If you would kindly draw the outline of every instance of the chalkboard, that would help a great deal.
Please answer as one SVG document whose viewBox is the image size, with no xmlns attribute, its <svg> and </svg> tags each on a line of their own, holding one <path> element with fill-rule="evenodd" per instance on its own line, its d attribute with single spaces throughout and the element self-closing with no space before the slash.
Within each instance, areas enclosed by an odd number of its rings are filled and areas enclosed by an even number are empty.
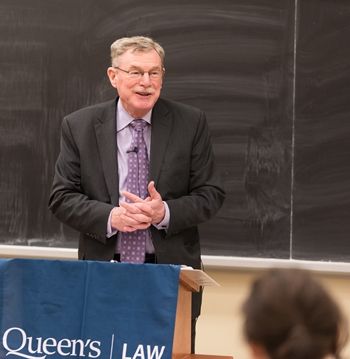
<svg viewBox="0 0 350 359">
<path fill-rule="evenodd" d="M 269 258 L 350 261 L 350 245 L 347 239 L 350 228 L 350 126 L 349 122 L 350 52 L 348 41 L 350 34 L 350 3 L 346 0 L 216 0 L 149 0 L 70 0 L 2 0 L 0 6 L 0 79 L 0 240 L 2 244 L 75 248 L 77 244 L 77 233 L 59 223 L 46 208 L 59 147 L 60 124 L 63 116 L 79 108 L 113 98 L 115 94 L 110 86 L 105 73 L 109 62 L 109 46 L 116 39 L 123 36 L 143 34 L 153 37 L 162 44 L 166 52 L 166 74 L 163 96 L 199 107 L 206 112 L 214 143 L 214 149 L 227 194 L 226 202 L 216 217 L 201 227 L 203 253 L 209 255 Z"/>
<path fill-rule="evenodd" d="M 300 3 L 300 12 L 298 48 L 296 60 L 297 72 L 296 80 L 295 133 L 294 219 L 293 224 L 293 256 L 303 259 L 318 259 L 350 261 L 350 243 L 349 239 L 350 227 L 350 96 L 350 50 L 347 39 L 350 34 L 350 3 L 346 1 L 318 1 L 312 0 Z"/>
</svg>

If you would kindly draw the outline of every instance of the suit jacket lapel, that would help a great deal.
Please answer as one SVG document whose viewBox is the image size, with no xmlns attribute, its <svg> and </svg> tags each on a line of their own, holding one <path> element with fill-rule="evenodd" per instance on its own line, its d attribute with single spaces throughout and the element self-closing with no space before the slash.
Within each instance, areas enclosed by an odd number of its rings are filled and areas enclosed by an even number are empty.
<svg viewBox="0 0 350 359">
<path fill-rule="evenodd" d="M 173 119 L 168 109 L 162 101 L 163 100 L 158 100 L 152 112 L 151 140 L 150 163 L 150 179 L 155 181 L 156 186 L 160 171 L 164 158 L 172 127 Z"/>
<path fill-rule="evenodd" d="M 95 129 L 98 149 L 100 154 L 101 161 L 105 179 L 112 205 L 117 205 L 119 201 L 119 189 L 118 172 L 116 128 L 116 100 L 112 101 L 107 103 L 105 108 L 95 125 Z"/>
</svg>

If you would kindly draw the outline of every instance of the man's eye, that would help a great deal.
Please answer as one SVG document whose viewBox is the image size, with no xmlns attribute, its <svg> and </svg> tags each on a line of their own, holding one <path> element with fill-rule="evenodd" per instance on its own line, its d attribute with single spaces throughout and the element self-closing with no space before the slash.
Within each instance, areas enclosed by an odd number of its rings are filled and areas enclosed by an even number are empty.
<svg viewBox="0 0 350 359">
<path fill-rule="evenodd" d="M 139 71 L 131 71 L 128 73 L 132 76 L 136 76 L 134 77 L 139 76 L 141 75 L 141 72 Z"/>
<path fill-rule="evenodd" d="M 150 75 L 154 77 L 159 77 L 161 75 L 160 71 L 151 71 Z"/>
</svg>

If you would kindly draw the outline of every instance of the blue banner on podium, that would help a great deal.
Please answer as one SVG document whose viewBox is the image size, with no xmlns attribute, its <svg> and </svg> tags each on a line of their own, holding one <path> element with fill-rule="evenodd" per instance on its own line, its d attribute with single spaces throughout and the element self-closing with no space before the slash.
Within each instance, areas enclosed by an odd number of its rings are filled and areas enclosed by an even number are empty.
<svg viewBox="0 0 350 359">
<path fill-rule="evenodd" d="M 84 358 L 113 359 L 171 359 L 177 300 L 180 266 L 145 264 L 141 265 L 88 261 L 70 261 L 14 259 L 12 260 L 0 260 L 0 305 L 1 311 L 0 358 L 50 359 Z"/>
</svg>

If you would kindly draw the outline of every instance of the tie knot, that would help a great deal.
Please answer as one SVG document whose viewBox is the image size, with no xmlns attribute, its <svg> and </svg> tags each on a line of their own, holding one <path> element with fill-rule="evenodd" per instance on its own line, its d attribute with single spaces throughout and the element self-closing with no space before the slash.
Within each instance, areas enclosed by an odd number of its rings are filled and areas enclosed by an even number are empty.
<svg viewBox="0 0 350 359">
<path fill-rule="evenodd" d="M 141 119 L 136 119 L 134 120 L 130 123 L 130 124 L 134 130 L 139 131 L 143 131 L 146 126 L 147 126 L 147 122 L 145 120 Z"/>
</svg>

